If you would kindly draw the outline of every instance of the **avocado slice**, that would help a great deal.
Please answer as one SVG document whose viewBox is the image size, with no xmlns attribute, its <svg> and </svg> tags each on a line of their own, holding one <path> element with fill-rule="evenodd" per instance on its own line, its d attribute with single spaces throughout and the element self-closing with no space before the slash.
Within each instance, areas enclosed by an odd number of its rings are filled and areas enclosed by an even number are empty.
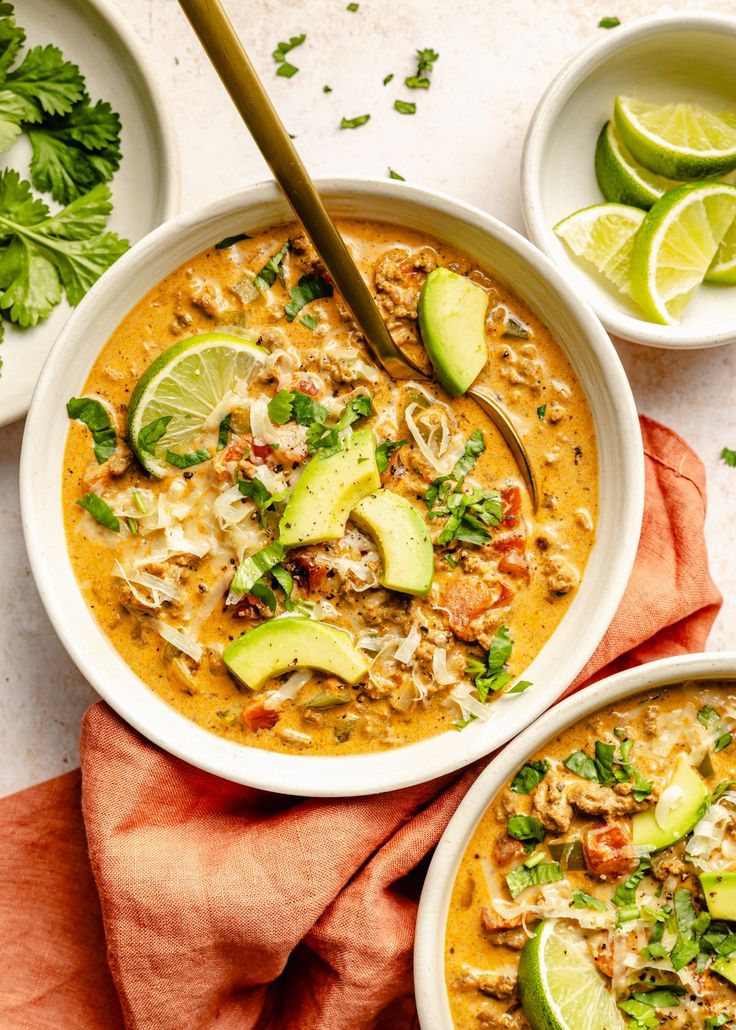
<svg viewBox="0 0 736 1030">
<path fill-rule="evenodd" d="M 280 523 L 280 539 L 284 546 L 291 547 L 339 538 L 344 535 L 347 521 L 351 511 L 363 498 L 380 487 L 380 478 L 375 456 L 376 443 L 372 430 L 360 430 L 352 435 L 343 449 L 327 457 L 317 454 L 306 465 L 285 507 Z"/>
<path fill-rule="evenodd" d="M 485 315 L 488 303 L 488 293 L 466 277 L 442 267 L 431 271 L 423 284 L 418 303 L 418 318 L 422 339 L 440 385 L 452 396 L 460 396 L 468 389 L 485 365 L 488 355 L 485 333 Z"/>
<path fill-rule="evenodd" d="M 710 914 L 715 919 L 736 920 L 736 872 L 706 872 L 701 874 L 699 878 L 703 889 Z M 734 968 L 736 971 L 736 957 L 734 957 Z"/>
<path fill-rule="evenodd" d="M 369 664 L 364 654 L 355 647 L 352 637 L 347 631 L 301 616 L 289 616 L 266 622 L 248 631 L 227 647 L 223 655 L 223 660 L 230 671 L 251 690 L 258 691 L 268 679 L 301 667 L 312 668 L 333 674 L 352 685 L 358 682 L 366 673 Z"/>
<path fill-rule="evenodd" d="M 690 765 L 684 755 L 679 755 L 674 772 L 665 789 L 676 786 L 682 792 L 679 803 L 672 808 L 664 826 L 660 826 L 655 817 L 655 806 L 633 816 L 633 842 L 635 846 L 648 847 L 655 852 L 668 847 L 682 838 L 692 829 L 705 812 L 708 803 L 709 795 L 707 786 L 698 773 Z"/>
<path fill-rule="evenodd" d="M 726 979 L 736 987 L 736 956 L 724 956 L 718 958 L 713 962 L 712 967 L 713 971 L 717 973 Z"/>
<path fill-rule="evenodd" d="M 353 509 L 350 518 L 362 530 L 373 538 L 378 548 L 382 564 L 382 571 L 378 581 L 384 588 L 419 596 L 427 596 L 431 587 L 434 570 L 434 558 L 432 542 L 427 525 L 417 509 L 406 499 L 390 491 L 383 489 L 367 496 Z"/>
</svg>

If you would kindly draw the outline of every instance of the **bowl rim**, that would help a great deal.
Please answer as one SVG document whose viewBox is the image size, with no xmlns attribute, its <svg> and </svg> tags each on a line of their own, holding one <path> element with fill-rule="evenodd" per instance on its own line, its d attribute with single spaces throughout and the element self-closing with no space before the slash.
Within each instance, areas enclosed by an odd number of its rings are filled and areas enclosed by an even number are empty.
<svg viewBox="0 0 736 1030">
<path fill-rule="evenodd" d="M 111 0 L 73 0 L 78 7 L 90 10 L 107 25 L 130 60 L 131 68 L 129 72 L 131 79 L 138 78 L 158 140 L 160 149 L 159 171 L 160 197 L 156 216 L 158 225 L 173 217 L 179 212 L 181 204 L 181 168 L 179 144 L 169 98 L 144 44 L 129 22 Z M 0 409 L 0 429 L 26 416 L 30 409 L 30 399 L 27 393 Z M 67 320 L 74 316 L 72 308 Z"/>
<path fill-rule="evenodd" d="M 520 180 L 522 212 L 527 233 L 534 243 L 553 261 L 558 254 L 557 241 L 551 225 L 547 222 L 541 196 L 541 171 L 548 142 L 559 115 L 571 96 L 597 67 L 615 53 L 643 40 L 669 32 L 710 31 L 736 37 L 736 15 L 713 12 L 687 12 L 649 15 L 607 31 L 604 37 L 590 43 L 564 65 L 541 95 L 528 126 L 522 150 Z M 699 330 L 695 327 L 661 325 L 623 313 L 590 294 L 579 282 L 576 286 L 610 333 L 622 339 L 647 346 L 676 350 L 702 349 L 720 346 L 736 341 L 736 318 Z"/>
<path fill-rule="evenodd" d="M 687 680 L 736 679 L 736 651 L 677 655 L 649 662 L 602 679 L 556 704 L 509 743 L 489 764 L 472 785 L 449 822 L 436 848 L 422 889 L 417 917 L 413 969 L 420 1026 L 429 1030 L 453 1030 L 444 977 L 444 949 L 447 915 L 456 873 L 468 842 L 493 799 L 508 778 L 539 746 L 600 708 L 640 692 L 661 687 L 666 688 Z"/>
<path fill-rule="evenodd" d="M 20 492 L 22 523 L 31 569 L 51 623 L 77 668 L 128 724 L 169 753 L 225 779 L 276 792 L 316 797 L 355 796 L 384 792 L 424 782 L 463 767 L 501 745 L 500 733 L 489 742 L 493 721 L 468 727 L 479 732 L 454 735 L 451 749 L 442 734 L 393 750 L 342 756 L 319 756 L 284 754 L 235 744 L 194 724 L 145 687 L 145 713 L 140 713 L 130 695 L 145 686 L 114 649 L 97 623 L 88 629 L 91 615 L 76 584 L 65 547 L 61 555 L 46 547 L 45 530 L 52 516 L 43 506 L 54 476 L 60 484 L 61 459 L 43 474 L 35 475 L 36 461 L 42 470 L 48 442 L 48 412 L 55 409 L 55 382 L 65 382 L 65 357 L 98 311 L 134 278 L 136 270 L 168 255 L 178 241 L 219 219 L 254 218 L 267 201 L 289 211 L 274 181 L 256 183 L 183 214 L 154 230 L 118 260 L 93 287 L 61 333 L 45 365 L 33 398 L 23 441 L 20 468 Z M 607 386 L 612 401 L 605 413 L 609 437 L 622 459 L 609 476 L 624 493 L 615 531 L 618 550 L 615 561 L 603 554 L 596 562 L 601 597 L 593 610 L 580 608 L 575 628 L 576 646 L 555 657 L 556 678 L 546 669 L 546 683 L 553 682 L 556 698 L 583 666 L 603 638 L 625 589 L 638 546 L 644 504 L 644 460 L 639 424 L 631 389 L 613 345 L 593 313 L 541 253 L 523 237 L 488 214 L 439 193 L 397 182 L 352 179 L 318 179 L 318 187 L 328 203 L 396 204 L 399 225 L 401 206 L 465 224 L 511 251 L 560 300 Z M 525 694 L 523 724 L 540 714 L 553 700 L 549 689 Z M 75 623 L 107 649 L 106 667 L 79 644 L 70 614 L 73 609 Z M 149 280 L 144 288 L 129 285 L 130 307 L 155 284 Z M 48 569 L 55 561 L 62 574 L 51 591 L 48 587 Z M 158 710 L 156 720 L 146 713 L 152 705 Z M 505 734 L 504 741 L 518 731 L 518 725 Z M 518 700 L 501 697 L 497 705 Z M 169 270 L 177 265 L 172 255 Z"/>
</svg>

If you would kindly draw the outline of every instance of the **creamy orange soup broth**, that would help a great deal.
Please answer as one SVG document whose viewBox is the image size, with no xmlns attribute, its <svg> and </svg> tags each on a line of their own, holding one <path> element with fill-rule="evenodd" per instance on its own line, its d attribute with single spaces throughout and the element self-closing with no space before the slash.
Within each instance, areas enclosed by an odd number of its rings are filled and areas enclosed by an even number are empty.
<svg viewBox="0 0 736 1030">
<path fill-rule="evenodd" d="M 416 362 L 430 371 L 417 326 L 417 300 L 426 275 L 446 265 L 488 292 L 485 334 L 489 359 L 478 380 L 491 388 L 519 426 L 538 476 L 541 501 L 536 515 L 512 458 L 495 427 L 469 398 L 452 399 L 433 383 L 394 382 L 378 367 L 337 294 L 309 301 L 290 322 L 284 311 L 298 283 L 311 275 L 330 287 L 309 242 L 295 226 L 282 226 L 202 253 L 184 263 L 142 298 L 105 345 L 80 395 L 101 401 L 118 433 L 117 451 L 101 464 L 93 457 L 90 430 L 78 420 L 70 423 L 62 486 L 69 554 L 81 589 L 100 626 L 135 673 L 181 714 L 220 736 L 277 751 L 345 754 L 387 749 L 439 733 L 490 709 L 496 686 L 511 687 L 562 619 L 580 583 L 594 539 L 597 510 L 597 463 L 593 419 L 576 377 L 550 332 L 514 293 L 453 249 L 426 235 L 383 224 L 345 220 L 339 225 L 396 338 Z M 241 561 L 276 540 L 283 505 L 312 455 L 313 430 L 292 418 L 281 425 L 263 412 L 279 391 L 321 404 L 325 426 L 334 426 L 354 398 L 369 398 L 370 411 L 344 432 L 367 428 L 377 444 L 406 442 L 387 454 L 380 485 L 408 500 L 425 521 L 434 542 L 434 575 L 428 596 L 412 596 L 382 588 L 376 543 L 349 521 L 343 538 L 289 550 L 281 565 L 293 582 L 291 598 L 267 575 L 260 596 L 232 597 L 232 579 Z M 137 381 L 159 353 L 193 334 L 225 329 L 261 345 L 266 355 L 242 393 L 215 415 L 231 419 L 223 440 L 218 421 L 185 448 L 203 448 L 207 459 L 182 470 L 171 466 L 161 480 L 148 475 L 131 453 L 126 435 L 127 408 Z M 251 691 L 227 670 L 222 651 L 247 630 L 295 608 L 299 613 L 348 631 L 371 667 L 361 681 L 348 687 L 338 676 L 300 670 Z M 442 475 L 457 494 L 480 497 L 480 540 L 438 542 L 448 516 L 430 517 L 427 489 Z M 484 699 L 474 680 L 496 644 L 503 643 L 503 674 Z M 90 492 L 104 500 L 120 524 L 112 532 L 74 502 Z M 254 276 L 288 243 L 271 286 L 259 289 Z M 271 500 L 262 511 L 238 486 L 255 480 Z M 456 461 L 473 449 L 465 481 L 458 482 Z"/>
</svg>

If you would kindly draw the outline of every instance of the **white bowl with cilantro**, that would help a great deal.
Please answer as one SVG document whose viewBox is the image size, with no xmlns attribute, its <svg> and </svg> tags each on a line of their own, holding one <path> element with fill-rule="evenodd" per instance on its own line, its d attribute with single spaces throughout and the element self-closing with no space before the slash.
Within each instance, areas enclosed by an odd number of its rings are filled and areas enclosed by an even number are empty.
<svg viewBox="0 0 736 1030">
<path fill-rule="evenodd" d="M 420 1024 L 426 1030 L 454 1030 L 446 977 L 447 948 L 446 933 L 453 892 L 460 867 L 470 855 L 493 868 L 487 837 L 474 836 L 489 809 L 505 812 L 505 803 L 493 804 L 499 793 L 514 773 L 533 775 L 533 779 L 516 788 L 517 776 L 511 792 L 499 796 L 518 799 L 545 777 L 544 762 L 527 765 L 542 748 L 553 747 L 567 730 L 578 726 L 578 739 L 592 752 L 596 734 L 595 713 L 624 702 L 642 692 L 664 693 L 669 686 L 696 689 L 719 688 L 736 680 L 736 651 L 716 654 L 686 654 L 654 661 L 601 680 L 555 706 L 511 742 L 487 767 L 471 787 L 446 828 L 435 851 L 422 891 L 417 919 L 414 958 L 414 981 Z M 589 994 L 583 981 L 586 969 L 578 974 L 576 1006 L 588 1006 L 575 1019 L 547 1019 L 536 1010 L 525 1013 L 536 1028 L 587 1027 L 605 1025 L 612 1028 L 627 1025 L 622 1012 L 602 1022 L 594 1017 L 595 990 Z M 528 963 L 519 967 L 523 999 L 533 990 L 541 990 Z M 678 730 L 677 713 L 671 713 L 659 736 L 664 747 Z M 474 888 L 469 904 L 479 909 L 486 902 L 482 883 Z M 510 973 L 511 962 L 518 962 L 519 951 L 504 948 L 503 972 Z M 594 974 L 592 986 L 610 996 L 609 982 Z M 589 890 L 595 893 L 609 876 L 596 877 L 588 875 Z M 553 978 L 549 975 L 541 989 L 555 1002 Z M 480 936 L 468 938 L 468 946 L 479 949 L 485 943 Z M 569 855 L 562 863 L 571 870 L 577 869 Z M 585 894 L 584 901 L 602 907 L 595 897 Z M 478 962 L 489 961 L 487 954 L 478 954 Z M 686 754 L 674 744 L 673 755 Z M 585 729 L 587 736 L 580 739 L 580 728 Z M 521 929 L 531 939 L 532 929 Z M 635 741 L 632 761 L 637 761 Z M 732 693 L 723 698 L 726 707 Z M 636 710 L 638 702 L 631 702 L 631 709 Z M 506 995 L 493 994 L 488 996 L 510 998 Z"/>
<path fill-rule="evenodd" d="M 125 254 L 98 282 L 64 328 L 42 371 L 27 422 L 21 459 L 20 484 L 23 527 L 32 571 L 53 626 L 81 673 L 124 719 L 155 743 L 192 764 L 230 780 L 280 792 L 313 796 L 357 795 L 385 791 L 425 781 L 460 768 L 498 747 L 546 709 L 575 677 L 599 643 L 621 600 L 636 555 L 643 511 L 644 473 L 640 430 L 632 394 L 614 347 L 591 309 L 575 293 L 546 258 L 523 237 L 485 213 L 443 195 L 394 181 L 319 180 L 320 193 L 334 216 L 389 222 L 434 235 L 514 286 L 532 310 L 550 327 L 579 379 L 593 414 L 599 459 L 599 510 L 596 539 L 578 592 L 559 626 L 524 675 L 533 684 L 522 694 L 502 696 L 493 705 L 493 718 L 395 750 L 340 756 L 297 755 L 251 748 L 208 732 L 165 703 L 135 675 L 98 624 L 77 583 L 67 550 L 61 489 L 68 421 L 66 402 L 79 393 L 100 350 L 123 318 L 157 283 L 191 257 L 223 238 L 263 230 L 293 219 L 288 204 L 273 182 L 259 183 L 166 222 Z"/>
<path fill-rule="evenodd" d="M 0 350 L 0 427 L 26 414 L 39 372 L 56 337 L 92 282 L 131 244 L 179 210 L 179 162 L 172 122 L 142 46 L 128 22 L 110 0 L 68 0 L 50 5 L 46 0 L 22 0 L 11 12 L 0 11 L 0 88 L 7 97 L 0 120 L 0 242 L 7 251 L 28 249 L 35 261 L 29 267 L 14 267 L 7 257 L 0 265 L 0 327 L 5 336 Z M 19 210 L 20 201 L 29 196 L 34 201 Z"/>
<path fill-rule="evenodd" d="M 622 187 L 621 176 L 631 172 L 630 153 L 622 146 L 621 125 L 630 145 L 641 147 L 634 179 L 629 177 L 624 200 L 632 217 L 652 202 L 652 195 L 677 187 L 682 180 L 713 183 L 706 175 L 719 164 L 712 156 L 700 164 L 699 177 L 683 172 L 685 165 L 665 153 L 641 130 L 655 108 L 666 113 L 670 105 L 680 105 L 678 119 L 688 104 L 703 120 L 722 115 L 735 138 L 722 144 L 733 152 L 736 141 L 736 17 L 724 14 L 691 13 L 648 17 L 601 31 L 601 37 L 565 66 L 542 96 L 528 129 L 522 160 L 522 204 L 528 233 L 593 307 L 610 333 L 631 341 L 664 348 L 704 348 L 736 341 L 736 285 L 728 282 L 731 266 L 729 249 L 726 273 L 698 286 L 696 272 L 686 286 L 696 285 L 691 295 L 667 302 L 672 276 L 667 245 L 643 268 L 651 249 L 641 244 L 637 249 L 638 260 L 624 270 L 615 255 L 626 249 L 625 209 L 595 210 Z M 690 198 L 682 198 L 679 210 L 670 215 L 662 204 L 640 235 L 654 240 L 656 249 L 666 222 L 676 216 L 686 228 L 699 220 L 683 209 Z M 585 238 L 597 214 L 609 219 L 602 231 L 608 236 L 598 254 L 591 257 Z M 700 260 L 702 240 L 690 240 L 686 262 Z M 596 178 L 596 162 L 605 159 L 606 196 Z M 736 206 L 736 190 L 730 185 L 724 189 L 725 200 Z M 642 167 L 653 157 L 667 172 Z M 725 163 L 727 183 L 733 183 L 732 164 Z M 612 260 L 616 266 L 608 279 L 599 269 L 609 267 Z M 598 140 L 605 125 L 609 128 L 606 139 Z M 662 178 L 680 172 L 681 179 Z"/>
</svg>

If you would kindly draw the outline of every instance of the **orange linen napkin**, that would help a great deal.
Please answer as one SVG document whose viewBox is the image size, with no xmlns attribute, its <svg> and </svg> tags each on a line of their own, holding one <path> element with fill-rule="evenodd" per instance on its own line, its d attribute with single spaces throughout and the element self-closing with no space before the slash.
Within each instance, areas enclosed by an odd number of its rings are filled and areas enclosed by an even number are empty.
<svg viewBox="0 0 736 1030">
<path fill-rule="evenodd" d="M 417 900 L 428 856 L 484 762 L 452 777 L 385 795 L 345 800 L 293 799 L 236 786 L 201 772 L 157 749 L 123 723 L 101 702 L 88 711 L 83 725 L 81 799 L 78 770 L 0 802 L 2 861 L 0 869 L 0 1026 L 5 1030 L 94 1030 L 126 1026 L 142 1030 L 245 1030 L 407 1030 L 415 1025 L 411 965 Z M 623 602 L 603 642 L 572 689 L 611 670 L 670 654 L 702 649 L 721 600 L 708 572 L 703 532 L 705 500 L 703 467 L 688 446 L 670 430 L 642 417 L 647 466 L 645 518 L 637 562 Z"/>
</svg>

